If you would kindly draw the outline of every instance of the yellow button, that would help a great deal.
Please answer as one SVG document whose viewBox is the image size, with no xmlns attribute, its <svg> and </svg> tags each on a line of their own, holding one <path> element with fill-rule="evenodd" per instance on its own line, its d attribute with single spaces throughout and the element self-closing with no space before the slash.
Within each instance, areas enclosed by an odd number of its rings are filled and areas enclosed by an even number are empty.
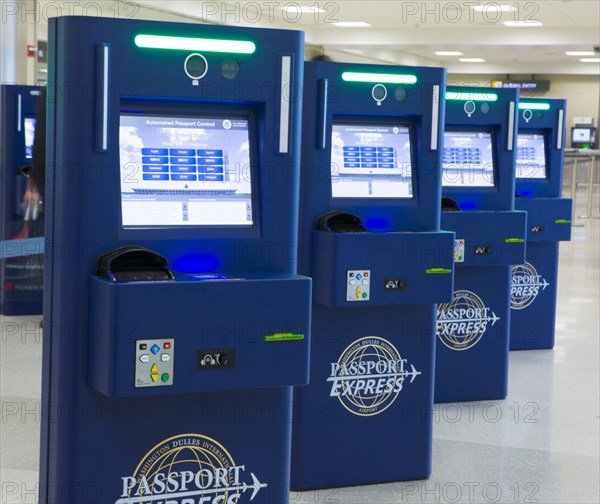
<svg viewBox="0 0 600 504">
<path fill-rule="evenodd" d="M 157 382 L 158 377 L 158 373 L 152 373 L 150 376 L 153 382 Z"/>
<path fill-rule="evenodd" d="M 157 365 L 156 363 L 152 366 L 151 371 L 151 373 L 158 373 L 159 370 Z"/>
</svg>

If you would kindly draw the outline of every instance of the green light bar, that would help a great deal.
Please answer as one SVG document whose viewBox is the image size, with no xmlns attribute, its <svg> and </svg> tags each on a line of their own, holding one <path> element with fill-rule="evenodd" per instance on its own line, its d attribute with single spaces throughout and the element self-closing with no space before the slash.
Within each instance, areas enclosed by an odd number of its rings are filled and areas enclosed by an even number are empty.
<svg viewBox="0 0 600 504">
<path fill-rule="evenodd" d="M 165 36 L 142 34 L 137 34 L 134 40 L 137 47 L 144 48 L 195 51 L 227 53 L 253 54 L 256 49 L 256 45 L 250 41 L 196 38 Z"/>
<path fill-rule="evenodd" d="M 415 84 L 418 78 L 414 75 L 392 74 L 371 73 L 355 72 L 342 72 L 342 80 L 348 82 L 382 83 L 405 84 Z"/>
<path fill-rule="evenodd" d="M 446 100 L 457 101 L 473 101 L 496 102 L 498 99 L 498 95 L 491 93 L 474 93 L 466 90 L 461 92 L 457 91 L 446 91 Z"/>
<path fill-rule="evenodd" d="M 504 240 L 506 241 L 504 242 L 509 243 L 524 243 L 525 241 L 524 239 L 520 238 L 508 238 Z"/>
<path fill-rule="evenodd" d="M 264 338 L 266 342 L 290 341 L 296 341 L 305 339 L 305 334 L 281 333 L 276 333 L 276 334 L 265 336 Z"/>
<path fill-rule="evenodd" d="M 525 109 L 534 110 L 546 110 L 544 111 L 550 110 L 551 107 L 549 103 L 540 103 L 524 102 L 520 102 L 518 108 L 521 110 Z"/>
<path fill-rule="evenodd" d="M 556 224 L 571 224 L 571 220 L 565 219 L 560 219 L 555 221 Z"/>
<path fill-rule="evenodd" d="M 441 268 L 432 268 L 426 270 L 426 274 L 451 274 L 452 272 L 452 270 L 451 269 Z"/>
</svg>

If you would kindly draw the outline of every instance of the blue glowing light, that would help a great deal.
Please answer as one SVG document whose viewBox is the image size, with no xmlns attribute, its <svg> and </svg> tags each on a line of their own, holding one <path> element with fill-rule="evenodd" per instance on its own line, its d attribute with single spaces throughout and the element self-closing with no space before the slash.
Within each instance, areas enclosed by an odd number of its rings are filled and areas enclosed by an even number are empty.
<svg viewBox="0 0 600 504">
<path fill-rule="evenodd" d="M 520 197 L 524 197 L 525 198 L 533 196 L 533 195 L 532 191 L 528 190 L 521 190 L 523 191 L 519 191 L 518 194 Z"/>
<path fill-rule="evenodd" d="M 479 205 L 474 201 L 463 201 L 459 205 L 462 210 L 471 210 L 476 209 Z"/>
<path fill-rule="evenodd" d="M 370 230 L 377 230 L 386 228 L 389 226 L 389 222 L 387 219 L 383 218 L 370 218 L 364 222 L 365 227 Z"/>
<path fill-rule="evenodd" d="M 173 269 L 181 273 L 200 273 L 213 272 L 219 269 L 219 260 L 214 256 L 207 254 L 191 254 L 180 257 L 173 262 Z"/>
</svg>

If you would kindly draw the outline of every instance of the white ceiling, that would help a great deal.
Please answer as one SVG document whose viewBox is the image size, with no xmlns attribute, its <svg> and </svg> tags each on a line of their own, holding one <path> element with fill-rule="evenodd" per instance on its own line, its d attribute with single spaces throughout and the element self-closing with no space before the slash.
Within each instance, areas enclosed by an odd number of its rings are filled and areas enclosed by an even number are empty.
<svg viewBox="0 0 600 504">
<path fill-rule="evenodd" d="M 137 0 L 138 5 L 179 14 L 200 21 L 225 24 L 293 29 L 306 31 L 306 42 L 311 52 L 323 52 L 338 61 L 358 61 L 421 65 L 446 66 L 451 73 L 538 74 L 600 74 L 600 63 L 580 63 L 577 57 L 566 56 L 565 51 L 588 50 L 600 46 L 600 1 L 596 0 L 478 1 L 466 1 L 326 0 L 292 2 L 282 1 L 233 1 L 205 2 L 186 0 Z M 485 58 L 486 63 L 460 63 L 457 57 L 441 57 L 434 54 L 440 50 L 454 50 L 463 52 L 465 57 Z M 542 27 L 506 27 L 502 21 L 541 21 Z M 362 21 L 371 24 L 366 28 L 342 28 L 334 25 L 334 21 Z M 499 4 L 512 6 L 517 10 L 501 13 L 498 8 Z M 299 13 L 298 6 L 313 7 L 311 12 Z M 474 5 L 486 6 L 486 13 L 474 11 Z M 319 7 L 323 12 L 316 13 L 314 7 Z"/>
</svg>

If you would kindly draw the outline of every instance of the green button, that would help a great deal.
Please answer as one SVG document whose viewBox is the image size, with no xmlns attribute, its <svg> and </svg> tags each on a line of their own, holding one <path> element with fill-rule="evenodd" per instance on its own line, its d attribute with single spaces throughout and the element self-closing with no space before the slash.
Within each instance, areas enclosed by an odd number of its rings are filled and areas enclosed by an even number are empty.
<svg viewBox="0 0 600 504">
<path fill-rule="evenodd" d="M 367 293 L 363 293 L 362 296 L 363 298 L 367 298 Z"/>
<path fill-rule="evenodd" d="M 161 378 L 162 382 L 168 382 L 170 378 L 170 375 L 167 373 L 165 373 L 161 375 Z"/>
</svg>

